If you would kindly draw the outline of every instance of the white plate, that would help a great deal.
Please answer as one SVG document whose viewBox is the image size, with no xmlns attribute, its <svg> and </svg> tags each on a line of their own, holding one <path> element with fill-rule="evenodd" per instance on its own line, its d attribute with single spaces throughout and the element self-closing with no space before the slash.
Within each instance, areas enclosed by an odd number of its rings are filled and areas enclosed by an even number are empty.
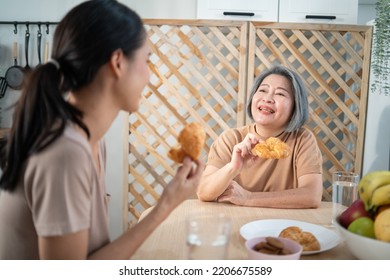
<svg viewBox="0 0 390 280">
<path fill-rule="evenodd" d="M 303 231 L 307 231 L 312 233 L 316 237 L 320 244 L 321 249 L 316 251 L 308 251 L 302 252 L 302 255 L 307 255 L 314 254 L 326 251 L 332 249 L 340 243 L 341 239 L 338 234 L 321 226 L 301 221 L 296 220 L 278 219 L 267 219 L 265 220 L 258 220 L 248 223 L 244 225 L 240 228 L 240 233 L 243 238 L 247 240 L 255 237 L 264 236 L 278 236 L 281 231 L 287 227 L 291 226 L 295 226 L 300 227 Z"/>
</svg>

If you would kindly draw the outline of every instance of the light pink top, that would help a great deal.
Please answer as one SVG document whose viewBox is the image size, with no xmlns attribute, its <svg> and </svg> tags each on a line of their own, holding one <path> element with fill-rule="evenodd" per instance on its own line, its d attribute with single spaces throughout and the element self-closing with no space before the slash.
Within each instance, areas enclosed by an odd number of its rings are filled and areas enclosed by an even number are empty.
<svg viewBox="0 0 390 280">
<path fill-rule="evenodd" d="M 99 149 L 99 158 L 101 172 L 99 176 L 88 141 L 83 137 L 71 126 L 67 126 L 62 136 L 41 152 L 31 157 L 27 163 L 24 173 L 20 174 L 20 180 L 15 191 L 11 193 L 7 192 L 0 192 L 0 259 L 39 259 L 38 242 L 37 236 L 58 236 L 89 229 L 89 237 L 88 252 L 91 253 L 109 242 L 108 215 L 108 196 L 105 191 L 105 145 L 101 141 Z"/>
</svg>

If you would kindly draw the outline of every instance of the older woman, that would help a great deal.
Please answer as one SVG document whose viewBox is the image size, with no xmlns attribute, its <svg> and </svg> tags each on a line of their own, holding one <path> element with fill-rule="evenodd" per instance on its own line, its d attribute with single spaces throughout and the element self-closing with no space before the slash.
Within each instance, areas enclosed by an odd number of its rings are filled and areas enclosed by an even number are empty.
<svg viewBox="0 0 390 280">
<path fill-rule="evenodd" d="M 212 145 L 205 170 L 198 191 L 198 199 L 205 201 L 211 201 L 226 202 L 238 205 L 281 208 L 319 208 L 322 196 L 322 156 L 313 133 L 303 126 L 308 118 L 308 106 L 307 93 L 301 78 L 294 72 L 287 68 L 280 66 L 276 66 L 260 75 L 256 80 L 250 95 L 247 112 L 253 123 L 239 128 L 230 129 L 221 134 Z M 269 159 L 261 158 L 253 154 L 251 150 L 258 143 L 270 137 L 276 137 L 286 143 L 291 149 L 290 155 L 283 159 Z"/>
</svg>

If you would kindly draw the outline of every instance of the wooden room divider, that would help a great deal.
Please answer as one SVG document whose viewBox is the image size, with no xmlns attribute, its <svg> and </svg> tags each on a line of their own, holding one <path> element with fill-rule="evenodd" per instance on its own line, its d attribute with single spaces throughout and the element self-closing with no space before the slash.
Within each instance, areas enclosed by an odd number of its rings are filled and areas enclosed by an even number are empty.
<svg viewBox="0 0 390 280">
<path fill-rule="evenodd" d="M 361 173 L 362 166 L 372 31 L 370 26 L 298 24 L 227 21 L 169 20 L 144 20 L 152 53 L 150 60 L 151 79 L 145 90 L 139 111 L 129 116 L 129 134 L 125 144 L 128 149 L 127 182 L 125 182 L 124 217 L 125 224 L 130 226 L 137 221 L 143 211 L 155 204 L 161 193 L 173 176 L 178 166 L 167 157 L 168 150 L 177 144 L 176 137 L 186 123 L 194 121 L 201 123 L 207 134 L 206 146 L 201 159 L 206 160 L 210 146 L 220 133 L 230 127 L 242 126 L 249 121 L 246 117 L 246 98 L 255 77 L 265 69 L 277 64 L 283 64 L 296 70 L 304 80 L 309 91 L 310 120 L 307 126 L 314 132 L 323 155 L 324 185 L 323 200 L 330 201 L 331 172 L 335 170 L 348 170 Z"/>
</svg>

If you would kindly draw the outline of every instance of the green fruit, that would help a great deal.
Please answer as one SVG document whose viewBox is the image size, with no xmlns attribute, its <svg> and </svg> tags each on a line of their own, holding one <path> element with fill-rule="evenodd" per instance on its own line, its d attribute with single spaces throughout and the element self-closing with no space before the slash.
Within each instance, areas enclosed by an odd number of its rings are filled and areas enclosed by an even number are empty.
<svg viewBox="0 0 390 280">
<path fill-rule="evenodd" d="M 359 235 L 375 239 L 374 222 L 371 218 L 365 217 L 360 217 L 353 221 L 348 227 L 349 231 Z"/>
</svg>

